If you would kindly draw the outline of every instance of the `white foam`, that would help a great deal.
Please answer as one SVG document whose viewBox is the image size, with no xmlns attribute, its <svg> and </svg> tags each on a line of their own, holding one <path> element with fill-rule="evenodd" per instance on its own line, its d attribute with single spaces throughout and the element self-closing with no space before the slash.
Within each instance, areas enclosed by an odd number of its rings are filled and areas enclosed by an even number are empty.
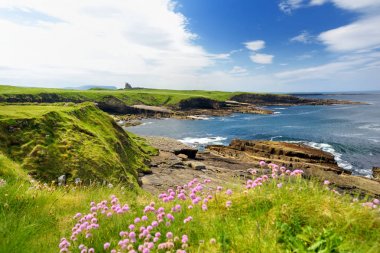
<svg viewBox="0 0 380 253">
<path fill-rule="evenodd" d="M 304 143 L 307 145 L 321 150 L 332 154 L 339 167 L 340 167 L 347 170 L 352 170 L 353 166 L 348 162 L 343 160 L 342 158 L 342 154 L 338 153 L 330 144 L 324 143 L 306 142 Z"/>
<path fill-rule="evenodd" d="M 178 140 L 181 142 L 185 144 L 193 146 L 197 146 L 202 145 L 202 146 L 207 145 L 212 145 L 210 144 L 217 145 L 223 145 L 223 141 L 227 139 L 228 138 L 218 136 L 216 137 L 206 137 L 196 138 L 188 137 Z"/>
<path fill-rule="evenodd" d="M 371 130 L 380 131 L 380 125 L 378 124 L 365 124 L 367 125 L 360 126 L 359 129 L 366 129 Z"/>
<path fill-rule="evenodd" d="M 141 124 L 141 126 L 153 124 L 153 122 L 145 122 Z"/>
<path fill-rule="evenodd" d="M 338 166 L 344 169 L 348 170 L 352 170 L 353 168 L 353 166 L 348 162 L 342 159 L 342 154 L 338 153 L 333 147 L 332 145 L 325 143 L 308 142 L 302 141 L 289 141 L 287 142 L 294 143 L 302 143 L 308 146 L 327 152 L 333 155 L 336 162 L 337 162 Z"/>
<path fill-rule="evenodd" d="M 281 138 L 283 136 L 274 136 L 270 138 L 270 141 L 272 141 L 277 138 Z"/>
<path fill-rule="evenodd" d="M 276 112 L 275 110 L 274 114 L 281 114 L 281 112 Z"/>
</svg>

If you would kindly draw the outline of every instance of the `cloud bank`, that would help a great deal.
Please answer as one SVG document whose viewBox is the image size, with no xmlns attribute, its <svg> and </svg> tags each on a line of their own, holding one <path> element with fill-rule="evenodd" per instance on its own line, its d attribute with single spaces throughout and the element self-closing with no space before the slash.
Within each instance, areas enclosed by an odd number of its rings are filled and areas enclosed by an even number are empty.
<svg viewBox="0 0 380 253">
<path fill-rule="evenodd" d="M 180 13 L 175 11 L 175 3 L 170 0 L 151 0 L 143 1 L 135 0 L 81 1 L 73 0 L 51 1 L 36 0 L 32 1 L 24 0 L 2 0 L 0 4 L 0 30 L 3 35 L 0 39 L 0 75 L 4 78 L 0 81 L 24 84 L 50 84 L 67 82 L 67 85 L 80 84 L 121 84 L 126 81 L 151 86 L 159 86 L 167 76 L 172 75 L 165 82 L 179 82 L 188 76 L 195 74 L 200 70 L 214 65 L 217 60 L 228 58 L 229 54 L 211 54 L 195 43 L 197 36 L 188 30 L 187 26 L 188 20 Z"/>
</svg>

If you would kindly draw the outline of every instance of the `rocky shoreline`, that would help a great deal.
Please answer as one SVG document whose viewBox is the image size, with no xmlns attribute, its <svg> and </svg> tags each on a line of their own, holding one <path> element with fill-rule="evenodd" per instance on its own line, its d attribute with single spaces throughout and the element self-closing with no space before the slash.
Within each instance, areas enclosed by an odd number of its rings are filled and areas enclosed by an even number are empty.
<svg viewBox="0 0 380 253">
<path fill-rule="evenodd" d="M 239 184 L 241 180 L 251 177 L 251 174 L 247 171 L 252 168 L 257 169 L 259 174 L 265 174 L 270 172 L 268 170 L 259 166 L 259 161 L 271 162 L 292 169 L 303 169 L 305 178 L 314 178 L 321 181 L 328 180 L 339 190 L 353 194 L 367 194 L 375 196 L 380 196 L 380 178 L 371 179 L 364 177 L 351 175 L 350 171 L 345 170 L 339 167 L 331 154 L 323 151 L 300 144 L 293 144 L 281 142 L 267 141 L 251 141 L 235 140 L 228 146 L 215 145 L 209 146 L 202 153 L 173 139 L 164 137 L 151 137 L 145 137 L 149 143 L 160 151 L 158 156 L 153 157 L 150 165 L 151 169 L 151 173 L 147 175 L 139 174 L 143 189 L 156 193 L 164 189 L 185 183 L 193 178 L 211 179 L 216 184 L 223 182 L 227 182 L 233 184 Z"/>
<path fill-rule="evenodd" d="M 162 106 L 155 106 L 139 105 L 127 106 L 121 101 L 113 97 L 109 98 L 102 102 L 98 103 L 98 107 L 104 111 L 112 113 L 119 122 L 123 122 L 121 125 L 126 127 L 140 125 L 142 119 L 153 118 L 157 119 L 166 118 L 171 118 L 189 120 L 204 120 L 208 117 L 223 116 L 228 116 L 235 113 L 254 114 L 268 115 L 275 113 L 264 106 L 287 106 L 310 105 L 334 105 L 343 104 L 347 105 L 352 104 L 357 105 L 361 105 L 366 103 L 352 101 L 329 99 L 307 99 L 284 95 L 280 96 L 272 95 L 263 95 L 243 94 L 232 97 L 236 100 L 229 100 L 221 102 L 205 98 L 192 98 L 183 100 L 176 107 L 170 108 Z"/>
</svg>

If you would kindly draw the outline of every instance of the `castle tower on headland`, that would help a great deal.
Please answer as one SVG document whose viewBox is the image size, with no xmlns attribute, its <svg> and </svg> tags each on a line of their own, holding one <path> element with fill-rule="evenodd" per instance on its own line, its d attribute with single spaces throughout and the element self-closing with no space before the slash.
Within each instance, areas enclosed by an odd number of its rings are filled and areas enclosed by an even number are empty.
<svg viewBox="0 0 380 253">
<path fill-rule="evenodd" d="M 125 84 L 125 88 L 123 89 L 132 89 L 133 88 L 132 85 L 127 82 Z"/>
</svg>

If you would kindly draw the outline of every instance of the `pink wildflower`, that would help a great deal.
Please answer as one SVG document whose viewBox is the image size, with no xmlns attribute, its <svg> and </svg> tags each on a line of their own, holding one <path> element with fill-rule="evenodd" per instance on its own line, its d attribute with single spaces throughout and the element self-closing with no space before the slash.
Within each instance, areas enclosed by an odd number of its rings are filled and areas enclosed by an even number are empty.
<svg viewBox="0 0 380 253">
<path fill-rule="evenodd" d="M 166 238 L 170 239 L 173 238 L 173 233 L 172 232 L 169 232 L 166 234 Z"/>
<path fill-rule="evenodd" d="M 104 245 L 104 250 L 106 250 L 110 247 L 110 243 L 108 242 L 107 241 Z"/>
</svg>

